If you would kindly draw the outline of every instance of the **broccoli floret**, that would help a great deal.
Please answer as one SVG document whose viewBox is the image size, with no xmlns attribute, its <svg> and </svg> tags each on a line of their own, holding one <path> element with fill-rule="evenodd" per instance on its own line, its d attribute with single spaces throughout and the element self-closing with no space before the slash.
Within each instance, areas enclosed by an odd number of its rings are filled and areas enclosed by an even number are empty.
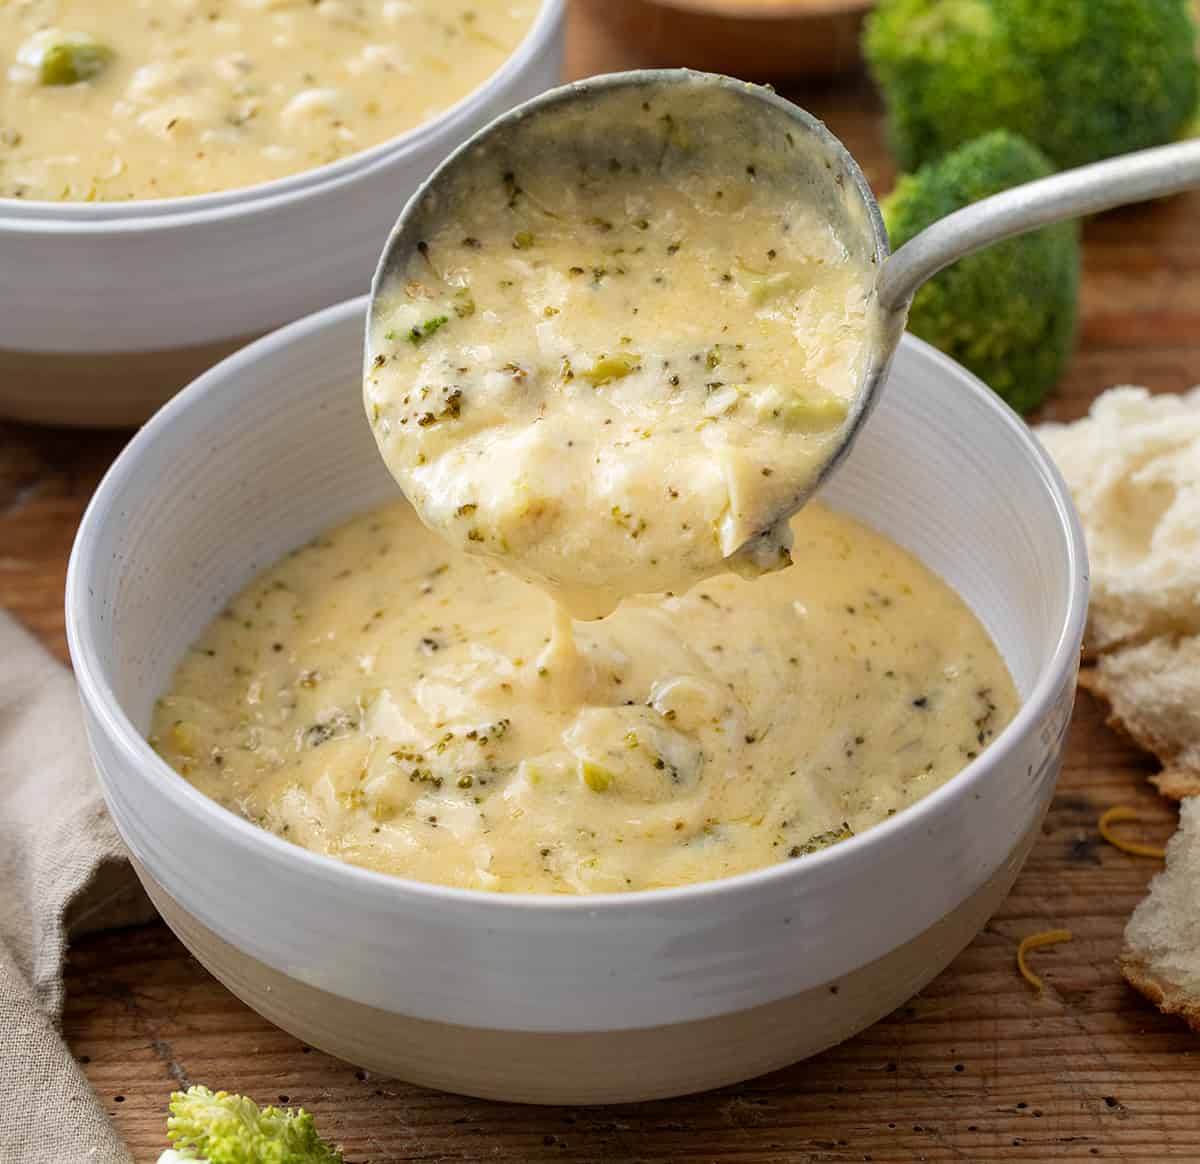
<svg viewBox="0 0 1200 1164">
<path fill-rule="evenodd" d="M 45 27 L 34 34 L 17 50 L 17 64 L 20 69 L 29 70 L 41 85 L 51 87 L 70 86 L 95 78 L 103 72 L 113 58 L 113 50 L 88 34 Z"/>
<path fill-rule="evenodd" d="M 1197 109 L 1199 69 L 1196 58 L 1196 28 L 1190 0 L 881 0 L 866 29 L 864 51 L 886 102 L 890 144 L 902 169 L 911 170 L 992 129 L 1007 128 L 1034 143 L 1061 169 L 1176 139 Z"/>
<path fill-rule="evenodd" d="M 1078 224 L 1064 222 L 1001 243 L 963 259 L 933 278 L 916 294 L 908 320 L 909 329 L 965 365 L 988 384 L 1014 409 L 1024 414 L 1039 405 L 1054 386 L 1071 351 L 1076 331 L 1080 254 Z M 941 160 L 901 179 L 882 207 L 893 247 L 899 247 L 930 224 L 967 205 L 1021 183 L 1051 174 L 1050 162 L 1024 139 L 998 130 L 964 146 Z"/>
<path fill-rule="evenodd" d="M 103 44 L 77 41 L 57 44 L 48 48 L 42 58 L 40 75 L 42 84 L 49 86 L 67 86 L 91 79 L 102 72 L 112 57 L 112 50 Z"/>
<path fill-rule="evenodd" d="M 343 1164 L 343 1157 L 318 1136 L 311 1116 L 301 1109 L 260 1108 L 248 1098 L 223 1092 L 214 1093 L 204 1086 L 193 1086 L 186 1092 L 175 1092 L 171 1098 L 168 1137 L 174 1145 L 160 1159 L 159 1164 L 182 1164 L 187 1161 L 208 1164 Z"/>
</svg>

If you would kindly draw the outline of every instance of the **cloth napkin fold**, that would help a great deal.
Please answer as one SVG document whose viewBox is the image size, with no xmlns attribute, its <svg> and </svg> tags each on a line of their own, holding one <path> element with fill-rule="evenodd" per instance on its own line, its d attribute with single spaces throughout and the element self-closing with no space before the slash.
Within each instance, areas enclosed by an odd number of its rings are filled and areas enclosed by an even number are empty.
<svg viewBox="0 0 1200 1164">
<path fill-rule="evenodd" d="M 0 611 L 0 1164 L 131 1164 L 131 1160 L 60 1034 L 64 960 L 69 936 L 150 920 L 155 914 L 136 881 L 104 805 L 91 765 L 74 679 L 31 637 Z"/>
</svg>

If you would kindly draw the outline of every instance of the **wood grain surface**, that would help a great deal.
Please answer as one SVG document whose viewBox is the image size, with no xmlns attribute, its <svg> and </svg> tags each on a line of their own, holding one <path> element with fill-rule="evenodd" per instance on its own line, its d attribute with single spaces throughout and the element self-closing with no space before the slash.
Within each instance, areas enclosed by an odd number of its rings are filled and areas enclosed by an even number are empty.
<svg viewBox="0 0 1200 1164">
<path fill-rule="evenodd" d="M 712 1094 L 614 1109 L 532 1109 L 445 1096 L 375 1077 L 302 1046 L 246 1009 L 203 971 L 161 924 L 80 942 L 71 955 L 64 1026 L 68 1039 L 141 1164 L 163 1148 L 165 1099 L 176 1085 L 200 1082 L 314 1110 L 323 1132 L 341 1141 L 352 1164 L 410 1161 L 706 1161 L 735 1162 L 1200 1160 L 1200 1037 L 1157 1012 L 1123 983 L 1115 964 L 1124 921 L 1143 893 L 1157 862 L 1127 856 L 1100 842 L 1094 825 L 1103 808 L 1134 803 L 1147 819 L 1133 834 L 1163 840 L 1173 828 L 1173 812 L 1145 783 L 1150 764 L 1105 728 L 1097 706 L 1081 695 L 1060 790 L 1035 851 L 1008 901 L 977 940 L 921 996 L 861 1036 L 815 1059 L 765 1078 Z M 1047 415 L 1077 417 L 1099 390 L 1116 383 L 1142 383 L 1156 390 L 1179 392 L 1200 379 L 1200 194 L 1104 217 L 1086 228 L 1081 345 Z M 0 426 L 0 603 L 33 629 L 57 656 L 66 659 L 61 598 L 70 541 L 94 485 L 129 435 Z M 860 76 L 790 93 L 845 139 L 880 192 L 892 183 L 875 98 Z M 641 63 L 635 46 L 615 40 L 602 23 L 603 0 L 573 11 L 568 71 L 576 75 Z M 1038 1000 L 1015 972 L 1015 948 L 1023 935 L 1060 925 L 1072 928 L 1076 941 L 1031 955 L 1047 986 Z"/>
</svg>

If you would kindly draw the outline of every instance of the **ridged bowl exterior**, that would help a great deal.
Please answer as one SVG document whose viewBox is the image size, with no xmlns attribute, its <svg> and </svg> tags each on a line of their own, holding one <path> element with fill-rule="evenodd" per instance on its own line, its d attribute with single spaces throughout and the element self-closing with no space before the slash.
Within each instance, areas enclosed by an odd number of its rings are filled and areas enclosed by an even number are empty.
<svg viewBox="0 0 1200 1164">
<path fill-rule="evenodd" d="M 189 198 L 126 203 L 50 204 L 0 198 L 0 416 L 45 423 L 120 425 L 138 423 L 220 355 L 250 338 L 366 290 L 384 240 L 404 204 L 423 178 L 448 152 L 501 112 L 558 83 L 561 74 L 564 0 L 545 0 L 528 37 L 498 71 L 457 105 L 425 125 L 341 162 L 256 187 Z"/>
<path fill-rule="evenodd" d="M 146 877 L 181 918 L 260 965 L 304 987 L 404 1019 L 493 1031 L 598 1034 L 694 1023 L 768 1006 L 846 978 L 917 940 L 952 915 L 971 919 L 956 940 L 929 947 L 916 984 L 937 972 L 971 936 L 1010 885 L 1053 793 L 1071 708 L 1086 606 L 1086 558 L 1076 516 L 1061 481 L 1027 428 L 984 387 L 936 351 L 906 336 L 877 410 L 822 495 L 914 551 L 966 598 L 1001 647 L 1024 702 L 1018 716 L 980 758 L 940 790 L 875 829 L 814 856 L 727 880 L 673 890 L 577 898 L 491 895 L 410 882 L 337 863 L 267 834 L 214 804 L 161 762 L 143 739 L 153 707 L 186 647 L 239 587 L 278 556 L 352 513 L 397 496 L 361 412 L 362 303 L 335 307 L 275 333 L 219 365 L 168 404 L 131 442 L 99 489 L 77 536 L 67 587 L 68 632 L 99 778 L 116 824 Z M 868 992 L 853 1015 L 840 1012 L 841 1036 L 879 1016 Z M 830 1021 L 817 1002 L 791 1019 L 817 1028 Z M 828 1007 L 845 1005 L 827 990 Z"/>
</svg>

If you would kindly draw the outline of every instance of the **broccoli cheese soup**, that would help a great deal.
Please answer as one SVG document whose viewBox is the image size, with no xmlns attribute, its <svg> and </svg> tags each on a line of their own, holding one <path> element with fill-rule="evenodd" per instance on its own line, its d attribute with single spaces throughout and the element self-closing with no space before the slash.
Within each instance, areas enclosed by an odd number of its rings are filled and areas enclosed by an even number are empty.
<svg viewBox="0 0 1200 1164">
<path fill-rule="evenodd" d="M 848 517 L 811 503 L 792 523 L 799 566 L 749 581 L 728 574 L 701 582 L 684 595 L 629 599 L 605 620 L 555 626 L 547 596 L 486 560 L 443 544 L 401 502 L 348 522 L 278 563 L 241 591 L 188 654 L 154 713 L 151 742 L 176 770 L 219 803 L 298 845 L 376 870 L 459 887 L 549 893 L 628 891 L 698 882 L 802 858 L 871 827 L 944 783 L 980 752 L 1015 713 L 1017 698 L 1005 665 L 982 627 L 953 591 L 908 553 Z"/>
<path fill-rule="evenodd" d="M 736 82 L 715 87 L 683 78 L 663 92 L 642 85 L 599 92 L 544 119 L 529 110 L 467 146 L 408 208 L 381 266 L 367 334 L 364 404 L 383 458 L 409 499 L 348 522 L 278 563 L 240 593 L 185 658 L 154 714 L 152 742 L 177 770 L 216 801 L 292 842 L 351 863 L 428 882 L 504 892 L 618 893 L 694 883 L 806 857 L 872 826 L 951 779 L 1014 715 L 1018 699 L 1004 662 L 972 613 L 938 577 L 875 531 L 816 503 L 791 516 L 842 447 L 881 336 L 872 257 L 847 247 L 852 198 L 823 156 L 803 152 L 786 119 L 760 119 Z"/>
<path fill-rule="evenodd" d="M 738 121 L 739 103 L 726 91 L 680 83 L 648 99 L 640 89 L 600 94 L 573 125 L 518 123 L 506 142 L 447 173 L 406 261 L 383 275 L 373 309 L 365 383 L 367 414 L 386 462 L 423 520 L 454 546 L 490 557 L 564 597 L 579 616 L 603 614 L 623 595 L 677 589 L 724 570 L 759 573 L 788 563 L 788 517 L 840 445 L 872 359 L 878 327 L 871 256 L 848 252 L 826 205 L 816 203 L 789 133 L 771 148 Z"/>
<path fill-rule="evenodd" d="M 415 127 L 457 102 L 493 73 L 522 40 L 539 8 L 537 0 L 155 0 L 8 0 L 0 3 L 0 56 L 5 68 L 0 106 L 0 197 L 40 200 L 104 201 L 174 197 L 248 186 L 332 162 Z"/>
</svg>

